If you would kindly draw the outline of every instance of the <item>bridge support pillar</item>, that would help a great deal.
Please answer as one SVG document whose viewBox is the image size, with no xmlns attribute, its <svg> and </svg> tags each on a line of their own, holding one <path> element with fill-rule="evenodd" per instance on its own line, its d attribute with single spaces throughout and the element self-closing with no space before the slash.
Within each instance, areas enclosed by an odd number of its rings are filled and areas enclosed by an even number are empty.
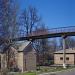
<svg viewBox="0 0 75 75">
<path fill-rule="evenodd" d="M 65 42 L 66 36 L 63 36 L 63 68 L 66 68 L 66 47 Z"/>
</svg>

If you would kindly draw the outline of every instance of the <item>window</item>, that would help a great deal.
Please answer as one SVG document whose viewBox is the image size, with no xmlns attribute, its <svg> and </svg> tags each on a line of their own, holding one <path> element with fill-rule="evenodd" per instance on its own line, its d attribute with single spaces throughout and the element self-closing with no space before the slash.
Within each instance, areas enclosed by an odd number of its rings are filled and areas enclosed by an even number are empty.
<svg viewBox="0 0 75 75">
<path fill-rule="evenodd" d="M 63 57 L 60 57 L 60 60 L 63 60 Z"/>
<path fill-rule="evenodd" d="M 66 57 L 66 60 L 69 60 L 69 57 Z"/>
<path fill-rule="evenodd" d="M 63 60 L 63 57 L 60 57 L 60 60 Z M 69 60 L 69 57 L 66 57 L 66 60 Z"/>
</svg>

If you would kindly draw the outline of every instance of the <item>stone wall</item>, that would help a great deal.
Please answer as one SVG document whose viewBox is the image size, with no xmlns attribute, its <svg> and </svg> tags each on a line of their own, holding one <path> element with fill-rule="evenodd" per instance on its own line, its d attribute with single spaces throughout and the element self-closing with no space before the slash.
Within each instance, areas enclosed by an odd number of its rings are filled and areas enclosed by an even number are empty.
<svg viewBox="0 0 75 75">
<path fill-rule="evenodd" d="M 18 55 L 18 60 L 17 61 L 18 67 L 23 73 L 23 52 L 19 52 Z"/>
<path fill-rule="evenodd" d="M 24 56 L 25 60 L 25 65 L 27 65 L 23 67 L 28 71 L 35 70 L 36 70 L 36 54 L 32 51 L 30 52 Z"/>
</svg>

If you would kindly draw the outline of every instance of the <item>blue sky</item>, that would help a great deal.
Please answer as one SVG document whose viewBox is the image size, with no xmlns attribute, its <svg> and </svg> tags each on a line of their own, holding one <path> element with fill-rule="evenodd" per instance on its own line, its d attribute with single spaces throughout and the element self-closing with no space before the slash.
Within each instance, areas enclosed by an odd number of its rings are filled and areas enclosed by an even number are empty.
<svg viewBox="0 0 75 75">
<path fill-rule="evenodd" d="M 43 19 L 44 24 L 45 23 L 47 27 L 51 28 L 62 27 L 71 26 L 75 26 L 75 0 L 19 0 L 21 9 L 27 8 L 30 4 L 31 5 L 37 8 L 39 14 L 39 16 L 40 14 Z"/>
</svg>

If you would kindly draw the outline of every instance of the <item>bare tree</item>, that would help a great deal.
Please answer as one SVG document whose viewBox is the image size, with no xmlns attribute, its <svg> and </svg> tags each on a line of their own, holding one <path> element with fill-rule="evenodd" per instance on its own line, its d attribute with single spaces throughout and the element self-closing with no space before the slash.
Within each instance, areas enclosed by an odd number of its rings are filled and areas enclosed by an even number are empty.
<svg viewBox="0 0 75 75">
<path fill-rule="evenodd" d="M 0 23 L 2 31 L 1 30 L 0 34 L 3 34 L 0 36 L 3 36 L 7 38 L 10 38 L 14 36 L 17 28 L 17 6 L 15 4 L 15 0 L 1 0 L 0 3 Z"/>
<path fill-rule="evenodd" d="M 0 0 L 0 25 L 1 29 L 0 34 L 1 39 L 0 42 L 1 40 L 1 45 L 4 44 L 6 44 L 6 47 L 3 47 L 3 49 L 6 54 L 6 58 L 8 56 L 7 64 L 8 64 L 9 59 L 9 55 L 8 55 L 7 54 L 9 54 L 9 50 L 10 44 L 11 46 L 10 39 L 10 38 L 14 38 L 17 32 L 18 27 L 17 22 L 17 16 L 18 12 L 17 14 L 18 8 L 18 7 L 15 3 L 17 2 L 14 0 Z"/>
<path fill-rule="evenodd" d="M 26 34 L 27 35 L 32 32 L 35 28 L 37 25 L 38 27 L 38 22 L 40 21 L 40 17 L 38 15 L 37 11 L 35 7 L 29 6 L 28 9 L 26 9 L 23 11 L 21 16 L 20 17 L 20 21 L 21 25 L 20 23 L 21 27 L 20 26 L 21 29 L 20 30 L 25 33 L 24 36 Z"/>
<path fill-rule="evenodd" d="M 68 37 L 65 39 L 66 45 L 66 49 L 70 48 L 74 48 L 75 46 L 75 41 L 74 37 Z M 62 37 L 60 40 L 60 46 L 62 50 L 63 45 L 62 41 Z"/>
<path fill-rule="evenodd" d="M 48 50 L 49 48 L 48 39 L 43 39 L 45 38 L 41 39 L 38 39 L 33 42 L 35 49 L 37 52 L 37 59 L 38 65 L 41 64 L 41 65 L 45 64 L 46 60 L 47 60 Z M 36 32 L 42 31 L 48 33 L 48 31 L 43 23 L 42 25 L 41 23 L 40 27 L 38 27 L 36 28 Z"/>
<path fill-rule="evenodd" d="M 56 38 L 51 38 L 49 39 L 49 43 L 48 56 L 48 62 L 49 60 L 50 64 L 53 64 L 54 57 L 54 53 L 57 49 L 58 45 L 57 46 L 58 43 Z"/>
</svg>

